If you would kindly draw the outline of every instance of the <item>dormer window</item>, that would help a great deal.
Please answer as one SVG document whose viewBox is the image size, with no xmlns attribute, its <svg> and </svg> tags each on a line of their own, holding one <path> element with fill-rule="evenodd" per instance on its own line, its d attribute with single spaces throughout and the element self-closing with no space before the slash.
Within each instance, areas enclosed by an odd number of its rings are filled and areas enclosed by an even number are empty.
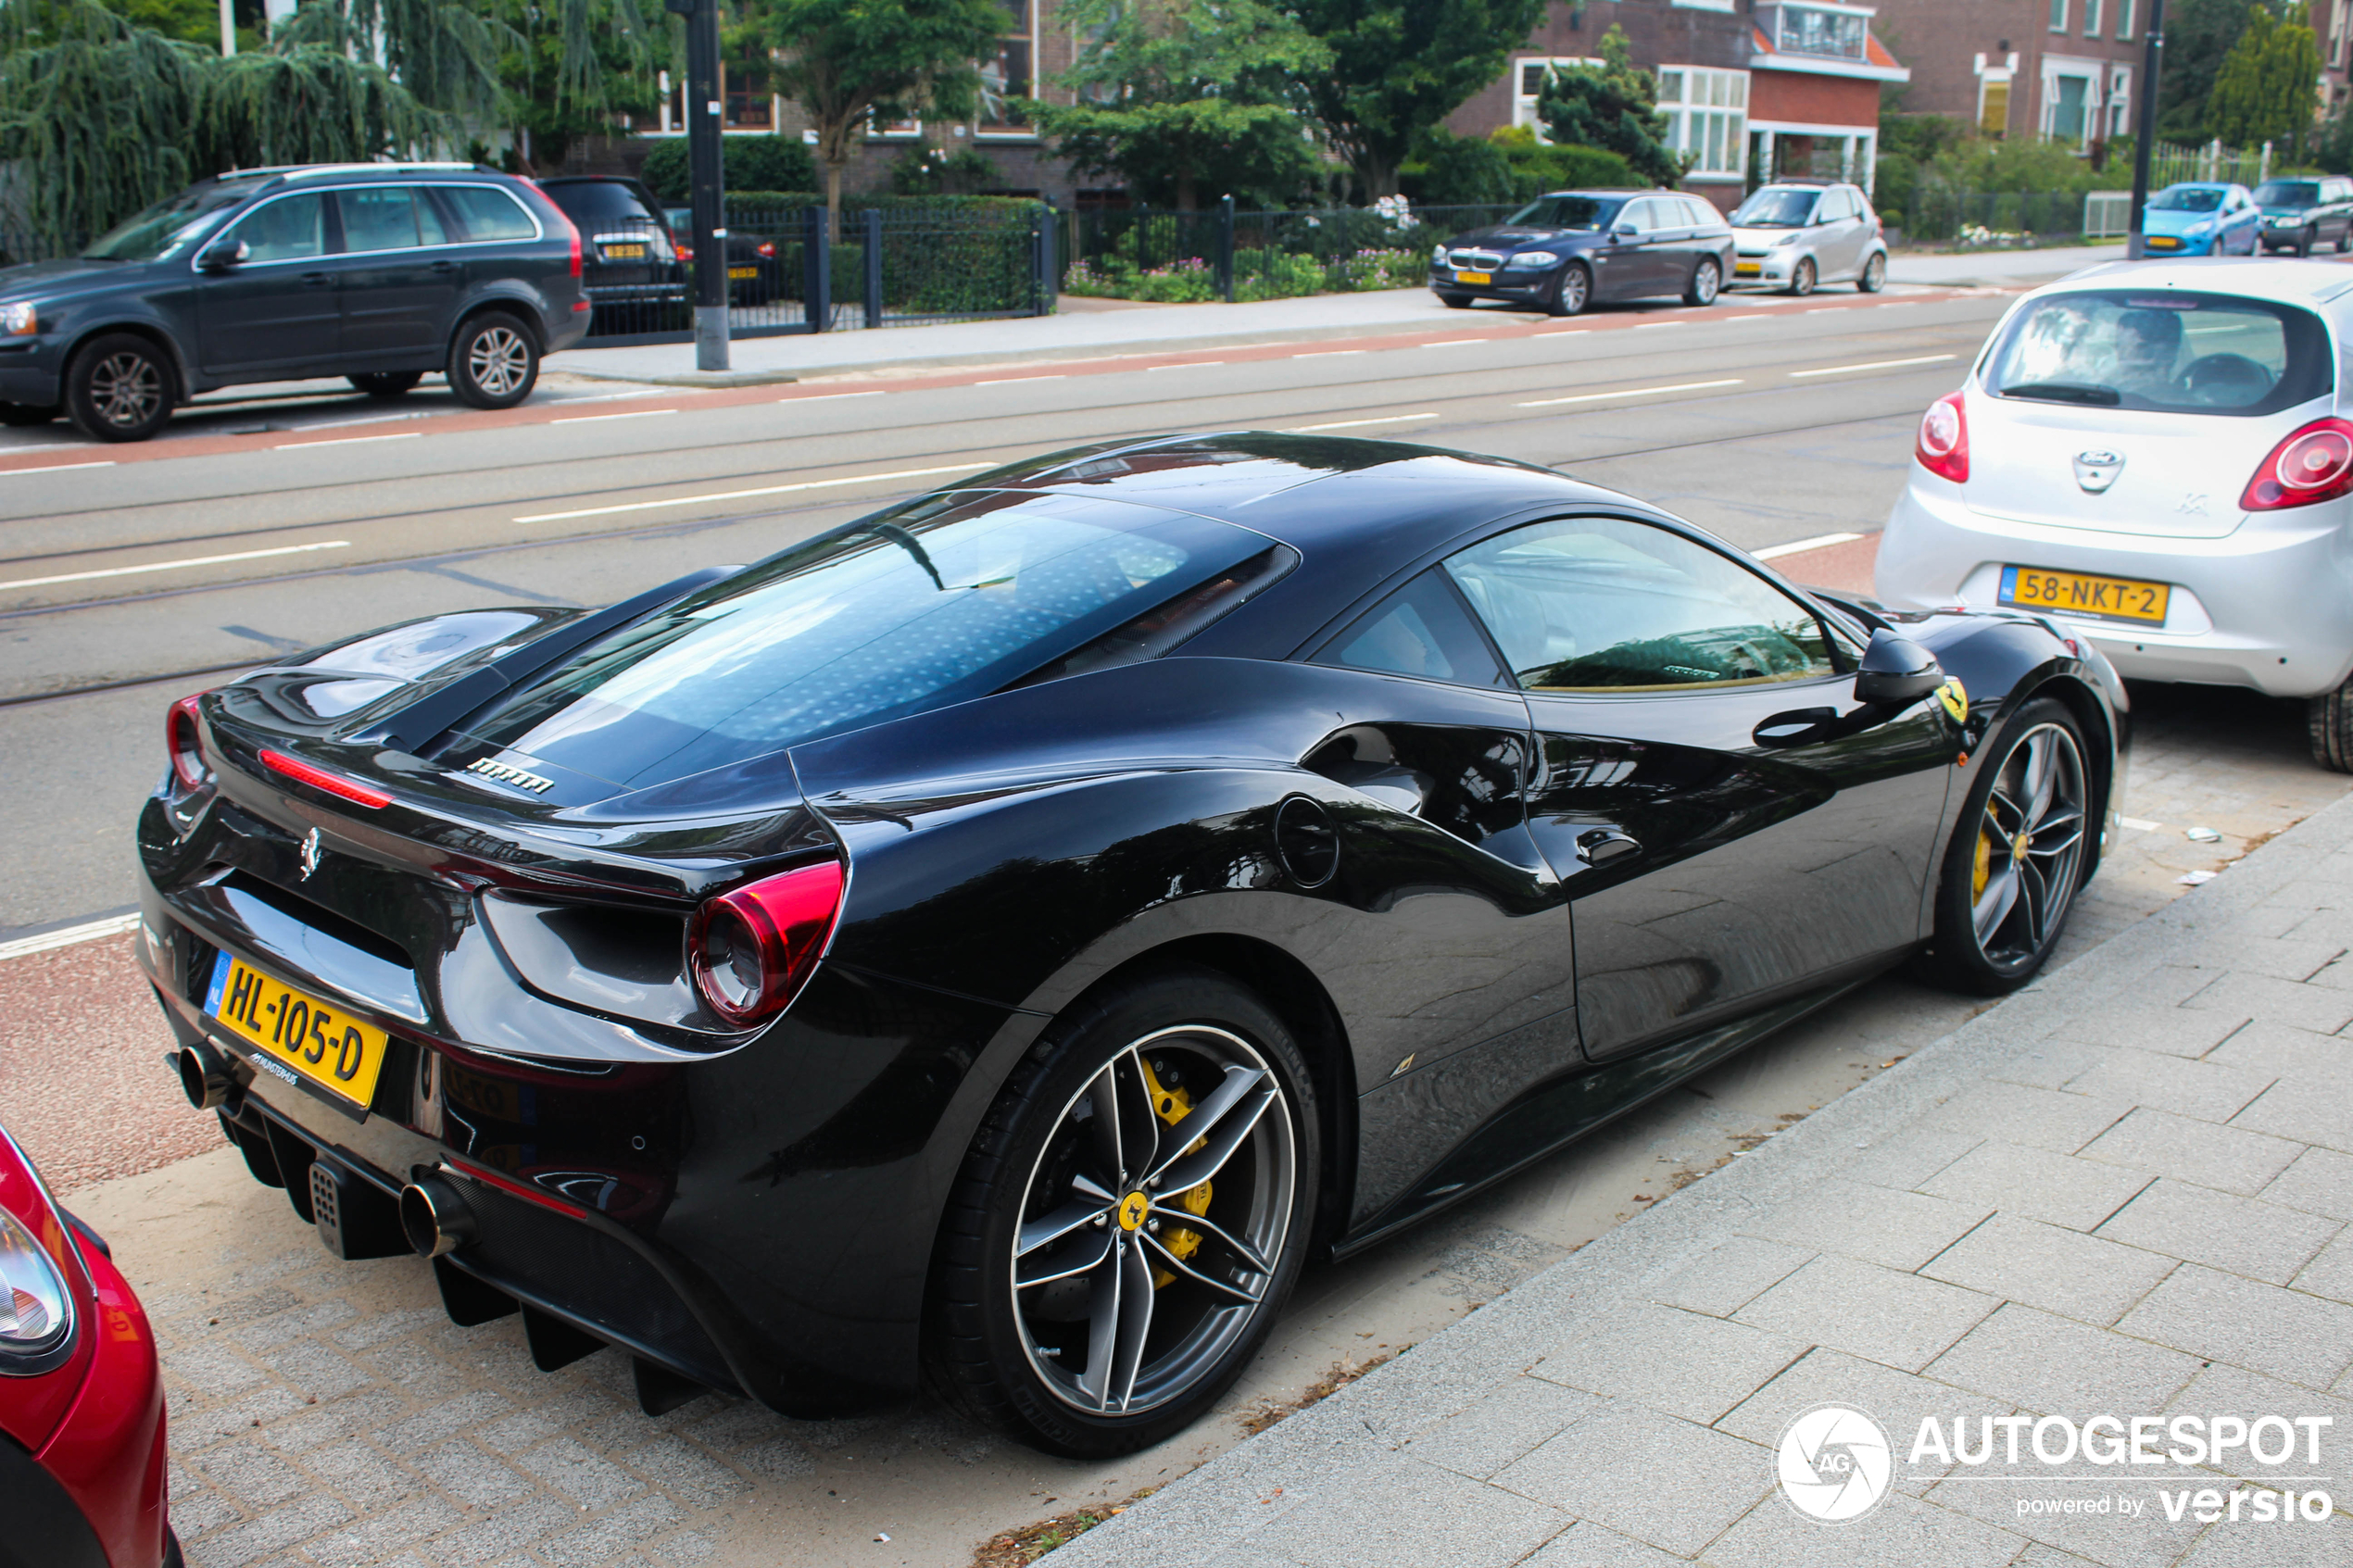
<svg viewBox="0 0 2353 1568">
<path fill-rule="evenodd" d="M 1860 61 L 1867 58 L 1868 11 L 1792 5 L 1777 6 L 1775 46 L 1782 52 Z"/>
</svg>

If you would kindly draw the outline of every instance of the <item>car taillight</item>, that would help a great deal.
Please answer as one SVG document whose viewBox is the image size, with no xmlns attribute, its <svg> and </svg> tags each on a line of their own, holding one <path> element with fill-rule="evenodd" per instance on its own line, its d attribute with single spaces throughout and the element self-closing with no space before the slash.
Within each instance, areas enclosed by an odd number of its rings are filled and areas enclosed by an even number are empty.
<svg viewBox="0 0 2353 1568">
<path fill-rule="evenodd" d="M 775 247 L 774 242 L 761 242 L 756 247 L 756 254 L 764 258 L 773 258 L 775 254 Z"/>
<path fill-rule="evenodd" d="M 72 1355 L 76 1332 L 76 1291 L 69 1278 L 87 1283 L 65 1222 L 18 1146 L 0 1130 L 0 1374 L 33 1375 L 54 1370 Z"/>
<path fill-rule="evenodd" d="M 167 712 L 167 747 L 174 778 L 183 790 L 195 791 L 208 784 L 212 774 L 203 757 L 201 733 L 196 709 L 201 694 L 186 696 L 173 703 Z"/>
<path fill-rule="evenodd" d="M 2353 422 L 2330 417 L 2317 420 L 2290 433 L 2269 453 L 2247 483 L 2238 503 L 2245 511 L 2281 510 L 2338 498 L 2353 492 Z"/>
<path fill-rule="evenodd" d="M 689 963 L 698 991 L 711 1010 L 739 1028 L 752 1026 L 784 1010 L 813 971 L 835 926 L 845 884 L 845 867 L 838 861 L 826 861 L 768 878 L 709 901 L 698 910 L 689 926 L 686 942 Z"/>
<path fill-rule="evenodd" d="M 691 262 L 694 257 L 694 251 L 690 245 L 680 244 L 675 245 L 675 253 L 678 259 L 683 262 Z"/>
<path fill-rule="evenodd" d="M 583 242 L 579 230 L 567 215 L 557 209 L 558 218 L 564 222 L 569 237 L 569 271 L 572 278 L 578 279 L 583 276 Z"/>
<path fill-rule="evenodd" d="M 1967 424 L 1962 394 L 1957 392 L 1936 401 L 1924 414 L 1918 433 L 1915 457 L 1919 463 L 1932 472 L 1956 483 L 1967 483 L 1969 466 Z"/>
<path fill-rule="evenodd" d="M 265 766 L 292 779 L 370 809 L 381 809 L 389 805 L 392 797 L 296 758 L 272 749 L 262 748 L 258 757 Z"/>
</svg>

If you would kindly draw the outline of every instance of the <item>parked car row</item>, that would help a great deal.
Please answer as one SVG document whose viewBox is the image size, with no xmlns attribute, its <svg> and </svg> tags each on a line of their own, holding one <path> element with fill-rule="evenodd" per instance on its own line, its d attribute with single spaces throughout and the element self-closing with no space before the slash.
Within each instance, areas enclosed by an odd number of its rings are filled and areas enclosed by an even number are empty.
<svg viewBox="0 0 2353 1568">
<path fill-rule="evenodd" d="M 1577 315 L 1592 303 L 1677 295 L 1694 307 L 1712 305 L 1725 287 L 1751 283 L 1806 295 L 1825 282 L 1850 282 L 1866 294 L 1884 286 L 1888 255 L 1880 221 L 1861 189 L 1841 182 L 1786 182 L 1760 187 L 1728 220 L 1705 199 L 1664 189 L 1565 191 L 1541 195 L 1503 222 L 1458 234 L 1433 251 L 1428 285 L 1448 307 L 1467 307 L 1478 299 L 1501 300 L 1562 316 Z"/>
</svg>

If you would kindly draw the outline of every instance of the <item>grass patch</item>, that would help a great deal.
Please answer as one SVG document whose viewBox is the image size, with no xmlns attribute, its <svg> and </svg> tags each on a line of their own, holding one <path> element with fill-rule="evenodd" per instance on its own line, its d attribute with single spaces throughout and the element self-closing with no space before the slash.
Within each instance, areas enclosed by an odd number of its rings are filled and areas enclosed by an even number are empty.
<svg viewBox="0 0 2353 1568">
<path fill-rule="evenodd" d="M 1045 1520 L 998 1534 L 983 1544 L 974 1556 L 972 1568 L 1024 1568 L 1153 1493 L 1149 1486 L 1116 1503 L 1088 1505 Z"/>
</svg>

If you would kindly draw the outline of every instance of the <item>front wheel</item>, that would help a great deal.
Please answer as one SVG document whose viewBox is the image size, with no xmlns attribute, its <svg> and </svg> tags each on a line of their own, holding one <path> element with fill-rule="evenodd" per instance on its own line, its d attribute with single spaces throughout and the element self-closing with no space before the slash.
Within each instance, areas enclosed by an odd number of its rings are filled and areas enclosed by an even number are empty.
<svg viewBox="0 0 2353 1568">
<path fill-rule="evenodd" d="M 1953 988 L 1985 995 L 2005 995 L 2032 980 L 2055 948 L 2080 888 L 2095 824 L 2092 817 L 2092 779 L 2081 726 L 2063 704 L 2045 697 L 2026 704 L 1985 749 L 1945 856 L 1936 897 L 1933 938 L 1924 961 L 1931 977 Z"/>
<path fill-rule="evenodd" d="M 2310 747 L 2316 763 L 2330 771 L 2353 772 L 2353 680 L 2345 684 L 2308 699 L 2308 721 Z"/>
<path fill-rule="evenodd" d="M 1558 317 L 1568 317 L 1580 314 L 1590 301 L 1592 279 L 1582 263 L 1571 262 L 1562 272 L 1545 307 L 1549 314 Z"/>
<path fill-rule="evenodd" d="M 1887 270 L 1887 259 L 1884 253 L 1875 253 L 1867 262 L 1856 282 L 1857 292 L 1864 294 L 1876 294 L 1884 288 Z"/>
<path fill-rule="evenodd" d="M 2300 258 L 2309 258 L 2317 244 L 2317 234 L 2308 231 L 2298 238 L 2296 254 Z"/>
<path fill-rule="evenodd" d="M 1695 307 L 1705 307 L 1714 304 L 1720 292 L 1722 277 L 1720 264 L 1713 257 L 1703 257 L 1694 266 L 1690 282 L 1683 295 L 1685 305 Z"/>
<path fill-rule="evenodd" d="M 1446 307 L 1460 309 L 1468 307 L 1472 303 L 1473 296 L 1451 294 L 1439 294 L 1438 297 Z"/>
<path fill-rule="evenodd" d="M 1319 1143 L 1310 1075 L 1284 1023 L 1252 994 L 1214 972 L 1186 967 L 1123 986 L 1055 1027 L 1014 1072 L 967 1154 L 942 1223 L 927 1321 L 926 1364 L 942 1395 L 974 1417 L 1047 1451 L 1087 1461 L 1116 1457 L 1164 1440 L 1205 1414 L 1259 1350 L 1295 1283 L 1303 1261 L 1318 1184 Z"/>
<path fill-rule="evenodd" d="M 472 318 L 462 324 L 453 343 L 447 370 L 449 384 L 459 400 L 474 408 L 497 409 L 513 407 L 527 397 L 535 385 L 539 368 L 539 351 L 528 330 L 514 317 L 495 310 Z"/>
<path fill-rule="evenodd" d="M 1800 258 L 1793 270 L 1788 292 L 1794 295 L 1802 296 L 1810 295 L 1816 289 L 1818 279 L 1818 270 L 1814 259 L 1809 257 Z"/>
<path fill-rule="evenodd" d="M 174 401 L 174 376 L 164 352 L 153 341 L 129 333 L 111 333 L 94 340 L 77 352 L 64 377 L 65 408 L 70 420 L 85 436 L 110 443 L 146 440 L 161 430 L 170 416 Z"/>
</svg>

